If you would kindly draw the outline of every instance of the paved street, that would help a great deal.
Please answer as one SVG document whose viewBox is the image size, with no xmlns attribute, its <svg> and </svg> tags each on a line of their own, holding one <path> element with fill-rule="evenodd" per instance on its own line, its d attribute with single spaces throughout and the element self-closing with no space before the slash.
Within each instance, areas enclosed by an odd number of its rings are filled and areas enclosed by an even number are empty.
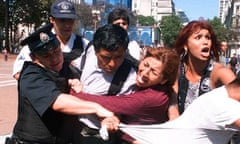
<svg viewBox="0 0 240 144">
<path fill-rule="evenodd" d="M 11 77 L 13 76 L 11 74 L 12 72 L 13 62 L 15 59 L 16 55 L 9 55 L 9 57 L 8 61 L 4 61 L 4 58 L 2 54 L 0 54 L 0 144 L 3 144 L 5 135 L 7 135 L 11 133 L 16 120 L 17 112 L 17 83 L 15 79 Z"/>
</svg>

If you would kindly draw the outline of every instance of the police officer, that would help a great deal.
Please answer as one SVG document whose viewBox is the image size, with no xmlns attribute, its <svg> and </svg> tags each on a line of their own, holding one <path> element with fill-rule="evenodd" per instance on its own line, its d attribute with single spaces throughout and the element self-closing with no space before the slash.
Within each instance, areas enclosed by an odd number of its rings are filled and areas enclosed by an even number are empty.
<svg viewBox="0 0 240 144">
<path fill-rule="evenodd" d="M 74 24 L 77 17 L 73 3 L 67 0 L 56 0 L 51 6 L 50 19 L 50 23 L 49 25 L 43 27 L 48 27 L 52 32 L 56 34 L 58 39 L 59 40 L 61 49 L 64 53 L 65 62 L 66 61 L 67 61 L 76 67 L 80 69 L 81 58 L 81 54 L 84 53 L 86 47 L 89 41 L 85 39 L 80 36 L 73 33 Z M 21 50 L 14 63 L 13 70 L 13 78 L 18 79 L 24 61 L 31 61 L 31 59 L 29 55 L 30 51 L 28 47 L 24 46 Z"/>
<path fill-rule="evenodd" d="M 63 54 L 60 47 L 60 43 L 53 33 L 46 29 L 39 29 L 22 42 L 23 45 L 27 44 L 30 50 L 31 62 L 25 62 L 18 81 L 18 115 L 16 124 L 15 124 L 12 137 L 5 142 L 8 144 L 35 144 L 33 143 L 42 144 L 56 144 L 79 143 L 80 139 L 77 139 L 73 134 L 79 127 L 77 119 L 77 115 L 86 114 L 95 114 L 101 117 L 110 117 L 114 114 L 96 103 L 81 100 L 71 95 L 67 94 L 73 87 L 80 83 L 75 77 L 70 68 L 72 65 L 64 65 Z"/>
</svg>

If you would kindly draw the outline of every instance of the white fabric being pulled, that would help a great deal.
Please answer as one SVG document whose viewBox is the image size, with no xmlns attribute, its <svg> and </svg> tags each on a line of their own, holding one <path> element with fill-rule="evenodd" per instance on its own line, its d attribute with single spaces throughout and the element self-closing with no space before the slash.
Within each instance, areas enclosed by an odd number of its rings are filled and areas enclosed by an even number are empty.
<svg viewBox="0 0 240 144">
<path fill-rule="evenodd" d="M 233 99 L 228 97 L 228 94 L 225 87 L 223 86 L 213 90 L 201 96 L 194 101 L 185 111 L 180 117 L 175 120 L 167 122 L 163 124 L 149 125 L 130 125 L 120 124 L 119 126 L 120 130 L 128 134 L 137 140 L 144 144 L 207 144 L 227 144 L 231 138 L 234 133 L 240 130 L 232 125 L 235 121 L 240 119 L 240 103 Z"/>
<path fill-rule="evenodd" d="M 234 132 L 232 131 L 224 131 L 205 129 L 195 129 L 165 128 L 161 127 L 161 125 L 139 126 L 133 126 L 121 124 L 120 126 L 120 130 L 128 134 L 143 144 L 227 144 L 232 136 Z"/>
</svg>

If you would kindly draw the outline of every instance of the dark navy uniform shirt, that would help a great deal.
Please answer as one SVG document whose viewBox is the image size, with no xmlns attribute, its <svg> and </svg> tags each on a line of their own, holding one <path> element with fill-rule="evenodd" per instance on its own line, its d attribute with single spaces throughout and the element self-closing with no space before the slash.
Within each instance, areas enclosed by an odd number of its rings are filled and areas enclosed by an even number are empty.
<svg viewBox="0 0 240 144">
<path fill-rule="evenodd" d="M 69 89 L 67 85 L 67 75 L 63 77 L 57 73 L 45 69 L 31 62 L 25 62 L 24 67 L 19 80 L 18 87 L 18 96 L 19 100 L 18 109 L 18 115 L 17 122 L 14 128 L 14 134 L 20 139 L 25 141 L 43 143 L 68 143 L 68 141 L 72 139 L 69 131 L 77 120 L 77 116 L 72 116 L 57 112 L 52 109 L 51 110 L 51 106 L 57 98 L 62 92 L 68 92 Z M 69 77 L 73 77 L 73 74 L 69 71 L 72 71 L 64 65 L 64 70 L 63 74 L 69 74 Z M 68 131 L 64 129 L 69 128 Z"/>
</svg>

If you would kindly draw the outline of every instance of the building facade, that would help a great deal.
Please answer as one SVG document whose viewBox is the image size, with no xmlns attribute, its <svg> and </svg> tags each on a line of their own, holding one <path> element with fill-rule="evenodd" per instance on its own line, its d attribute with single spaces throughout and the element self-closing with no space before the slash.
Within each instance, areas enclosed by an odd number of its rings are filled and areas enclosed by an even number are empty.
<svg viewBox="0 0 240 144">
<path fill-rule="evenodd" d="M 240 50 L 239 52 L 240 48 L 240 0 L 234 0 L 234 2 L 232 4 L 232 17 L 230 29 L 231 27 L 231 29 L 234 33 L 234 37 L 230 40 L 229 44 L 231 52 L 231 56 L 232 56 L 234 52 L 235 53 L 239 56 L 240 56 Z"/>
<path fill-rule="evenodd" d="M 129 12 L 131 12 L 137 15 L 150 16 L 154 18 L 156 22 L 160 23 L 162 19 L 164 16 L 168 16 L 174 13 L 175 14 L 177 15 L 182 19 L 183 23 L 187 23 L 188 19 L 186 15 L 183 10 L 179 10 L 177 11 L 175 10 L 175 6 L 173 0 L 88 0 L 88 3 L 92 4 L 94 6 L 100 6 L 104 7 L 104 9 L 101 13 L 101 25 L 103 25 L 107 23 L 107 18 L 109 14 L 114 8 L 119 7 L 125 8 L 129 10 Z M 130 27 L 129 30 L 129 35 L 131 40 L 135 40 L 140 42 L 143 45 L 151 45 L 157 41 L 161 43 L 160 31 L 158 27 L 155 26 L 157 25 L 149 26 L 139 26 L 138 24 L 134 27 Z M 86 36 L 91 40 L 93 32 L 89 31 L 86 31 L 84 35 L 85 36 Z"/>
<path fill-rule="evenodd" d="M 165 16 L 172 15 L 170 14 L 175 13 L 175 7 L 174 5 L 173 0 L 132 0 L 132 11 L 135 11 L 137 15 L 149 16 L 153 16 L 153 18 L 157 21 L 161 21 L 162 17 Z"/>
<path fill-rule="evenodd" d="M 222 23 L 231 31 L 231 35 L 229 40 L 228 38 L 228 55 L 226 56 L 231 57 L 235 52 L 239 57 L 240 55 L 240 0 L 219 0 L 219 18 L 220 18 Z"/>
<path fill-rule="evenodd" d="M 233 13 L 233 0 L 219 0 L 219 13 L 218 15 L 221 20 L 222 23 L 225 24 L 226 27 L 230 27 Z"/>
<path fill-rule="evenodd" d="M 185 25 L 189 22 L 189 19 L 183 10 L 179 9 L 177 11 L 176 9 L 176 14 L 181 20 L 184 26 Z"/>
</svg>

